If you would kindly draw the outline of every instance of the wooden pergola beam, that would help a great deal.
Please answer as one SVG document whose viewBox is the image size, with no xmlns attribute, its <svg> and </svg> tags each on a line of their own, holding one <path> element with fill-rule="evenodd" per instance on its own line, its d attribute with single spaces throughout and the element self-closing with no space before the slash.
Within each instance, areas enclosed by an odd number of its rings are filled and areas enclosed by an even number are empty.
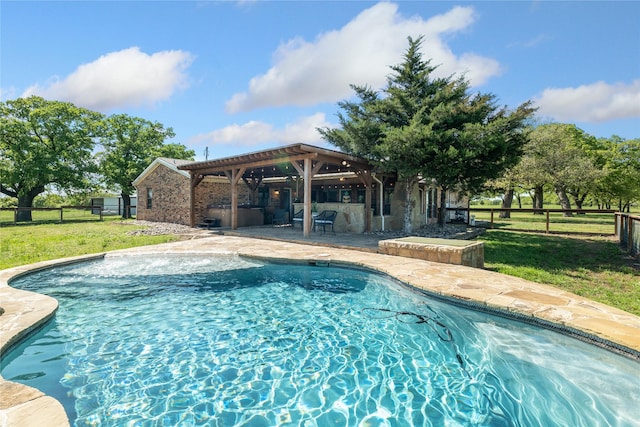
<svg viewBox="0 0 640 427">
<path fill-rule="evenodd" d="M 311 211 L 311 190 L 313 178 L 325 174 L 331 174 L 345 172 L 354 172 L 365 185 L 365 229 L 371 231 L 371 214 L 372 184 L 371 167 L 365 159 L 344 153 L 304 144 L 293 145 L 226 158 L 183 165 L 178 169 L 190 171 L 191 179 L 191 225 L 195 227 L 195 204 L 196 188 L 205 176 L 226 176 L 231 184 L 231 229 L 237 228 L 238 202 L 238 183 L 241 177 L 253 192 L 260 184 L 263 177 L 286 177 L 291 175 L 287 170 L 290 163 L 298 176 L 304 178 L 304 218 L 303 230 L 305 237 L 310 234 L 312 222 Z M 245 177 L 246 172 L 259 168 L 269 168 L 274 170 L 265 170 L 263 176 L 258 172 Z"/>
</svg>

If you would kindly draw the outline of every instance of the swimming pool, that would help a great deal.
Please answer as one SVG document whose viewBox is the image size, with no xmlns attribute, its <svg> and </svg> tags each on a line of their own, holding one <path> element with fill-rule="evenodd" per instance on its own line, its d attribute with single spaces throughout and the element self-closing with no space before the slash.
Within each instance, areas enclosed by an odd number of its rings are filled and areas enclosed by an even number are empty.
<svg viewBox="0 0 640 427">
<path fill-rule="evenodd" d="M 61 401 L 75 425 L 113 425 L 155 423 L 167 425 L 458 425 L 634 425 L 640 405 L 640 381 L 637 362 L 547 330 L 452 306 L 405 288 L 390 279 L 361 270 L 262 263 L 235 257 L 155 256 L 151 258 L 118 257 L 43 271 L 12 282 L 12 286 L 52 295 L 61 303 L 54 321 L 4 356 L 2 375 L 7 379 L 33 385 Z"/>
</svg>

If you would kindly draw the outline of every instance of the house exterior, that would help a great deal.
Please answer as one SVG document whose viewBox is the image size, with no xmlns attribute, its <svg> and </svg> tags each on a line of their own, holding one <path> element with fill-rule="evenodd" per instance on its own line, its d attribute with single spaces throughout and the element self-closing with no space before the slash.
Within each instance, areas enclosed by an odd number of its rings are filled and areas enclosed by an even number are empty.
<svg viewBox="0 0 640 427">
<path fill-rule="evenodd" d="M 179 166 L 192 163 L 191 161 L 165 158 L 157 158 L 139 175 L 133 183 L 138 193 L 137 219 L 142 220 L 190 225 L 191 211 L 191 203 L 190 174 L 185 171 L 178 169 Z M 212 177 L 203 181 L 195 191 L 195 204 L 200 211 L 205 212 L 208 206 L 230 204 L 229 192 L 230 186 L 226 178 Z M 245 193 L 245 199 L 249 197 Z"/>
<path fill-rule="evenodd" d="M 377 173 L 365 160 L 343 153 L 303 144 L 295 144 L 274 149 L 226 158 L 198 162 L 161 158 L 156 159 L 134 182 L 138 192 L 137 218 L 142 220 L 177 223 L 194 226 L 214 217 L 221 226 L 233 228 L 256 225 L 271 224 L 276 211 L 285 211 L 288 219 L 301 210 L 310 213 L 316 210 L 336 210 L 338 214 L 335 224 L 336 232 L 359 232 L 403 229 L 404 201 L 404 185 L 397 183 L 394 175 Z M 413 189 L 413 198 L 416 202 L 413 209 L 412 222 L 414 229 L 437 221 L 439 190 L 430 183 L 420 181 Z M 453 195 L 449 195 L 449 207 L 467 208 L 469 202 L 466 198 L 459 200 Z M 303 231 L 310 232 L 310 222 Z"/>
</svg>

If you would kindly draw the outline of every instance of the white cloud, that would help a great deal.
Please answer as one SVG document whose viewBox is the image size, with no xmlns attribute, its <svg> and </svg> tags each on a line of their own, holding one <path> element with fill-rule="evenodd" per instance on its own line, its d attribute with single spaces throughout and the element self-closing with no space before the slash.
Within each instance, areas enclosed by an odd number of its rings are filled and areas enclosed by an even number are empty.
<svg viewBox="0 0 640 427">
<path fill-rule="evenodd" d="M 252 146 L 261 144 L 275 142 L 282 145 L 298 143 L 316 144 L 321 143 L 322 139 L 316 128 L 321 127 L 329 127 L 332 125 L 326 121 L 325 113 L 316 113 L 316 114 L 300 118 L 296 122 L 285 125 L 283 129 L 277 129 L 272 125 L 264 122 L 256 121 L 252 121 L 242 124 L 235 124 L 204 134 L 198 135 L 191 139 L 190 144 L 210 144 L 214 145 L 229 144 L 236 146 Z"/>
<path fill-rule="evenodd" d="M 37 95 L 50 99 L 69 101 L 79 106 L 104 112 L 117 108 L 136 106 L 151 106 L 170 97 L 175 91 L 189 86 L 186 71 L 193 59 L 190 53 L 178 50 L 158 52 L 150 55 L 140 51 L 137 46 L 115 52 L 111 52 L 90 63 L 80 65 L 74 72 L 62 79 L 54 78 L 52 82 L 43 86 L 37 84 L 28 88 L 22 96 Z"/>
<path fill-rule="evenodd" d="M 539 106 L 538 114 L 560 121 L 602 122 L 620 119 L 636 118 L 640 117 L 640 80 L 636 80 L 629 84 L 620 83 L 611 84 L 601 81 L 577 87 L 545 89 L 540 96 L 534 99 L 535 103 Z"/>
<path fill-rule="evenodd" d="M 443 39 L 444 35 L 465 30 L 475 21 L 474 9 L 467 7 L 455 7 L 445 14 L 435 16 L 427 20 L 417 16 L 406 18 L 399 15 L 397 4 L 382 2 L 362 12 L 342 28 L 319 35 L 312 43 L 296 37 L 281 45 L 273 55 L 273 65 L 266 73 L 252 78 L 247 91 L 235 94 L 226 104 L 227 111 L 233 113 L 265 107 L 291 105 L 304 106 L 324 102 L 334 102 L 351 96 L 350 84 L 368 85 L 376 89 L 383 87 L 390 71 L 389 66 L 400 63 L 408 46 L 407 37 L 425 36 L 422 48 L 425 59 L 432 58 L 432 65 L 441 65 L 433 75 L 448 76 L 454 73 L 463 73 L 473 86 L 481 85 L 491 77 L 500 74 L 500 66 L 496 60 L 471 53 L 465 53 L 458 56 L 452 52 Z"/>
</svg>

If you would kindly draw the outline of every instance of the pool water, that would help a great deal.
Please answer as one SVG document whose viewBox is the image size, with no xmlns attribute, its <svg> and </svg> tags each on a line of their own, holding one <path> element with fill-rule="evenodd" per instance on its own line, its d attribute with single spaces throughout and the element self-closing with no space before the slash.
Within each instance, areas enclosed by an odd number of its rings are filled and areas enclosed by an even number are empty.
<svg viewBox="0 0 640 427">
<path fill-rule="evenodd" d="M 634 361 L 552 331 L 447 304 L 406 288 L 388 278 L 355 269 L 262 263 L 237 257 L 167 256 L 117 257 L 38 272 L 12 282 L 12 286 L 51 295 L 61 303 L 55 319 L 3 357 L 2 377 L 36 387 L 62 402 L 73 424 L 79 426 L 172 425 L 251 426 L 627 426 L 638 425 L 640 402 L 640 365 Z"/>
</svg>

